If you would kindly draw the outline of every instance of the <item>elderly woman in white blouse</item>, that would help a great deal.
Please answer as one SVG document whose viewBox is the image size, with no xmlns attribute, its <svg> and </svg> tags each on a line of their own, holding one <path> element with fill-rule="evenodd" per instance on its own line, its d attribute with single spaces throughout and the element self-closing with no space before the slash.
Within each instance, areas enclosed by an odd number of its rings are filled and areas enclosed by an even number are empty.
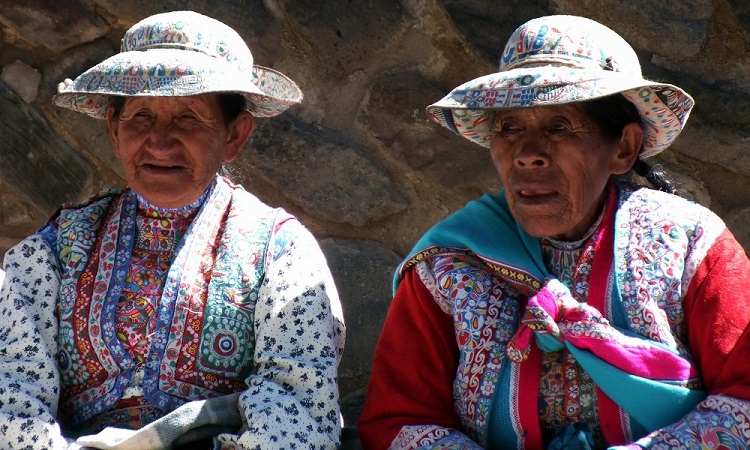
<svg viewBox="0 0 750 450">
<path fill-rule="evenodd" d="M 225 24 L 196 13 L 184 11 L 153 15 L 134 25 L 123 37 L 121 52 L 61 85 L 54 103 L 106 121 L 114 151 L 122 165 L 129 187 L 101 193 L 82 204 L 66 204 L 36 232 L 6 253 L 6 279 L 0 294 L 0 436 L 2 449 L 94 448 L 336 448 L 340 438 L 337 369 L 344 345 L 344 324 L 337 292 L 323 255 L 312 235 L 292 215 L 268 206 L 218 173 L 223 163 L 234 160 L 254 129 L 255 118 L 275 116 L 303 98 L 297 86 L 283 74 L 253 64 L 251 52 L 240 36 Z"/>
</svg>

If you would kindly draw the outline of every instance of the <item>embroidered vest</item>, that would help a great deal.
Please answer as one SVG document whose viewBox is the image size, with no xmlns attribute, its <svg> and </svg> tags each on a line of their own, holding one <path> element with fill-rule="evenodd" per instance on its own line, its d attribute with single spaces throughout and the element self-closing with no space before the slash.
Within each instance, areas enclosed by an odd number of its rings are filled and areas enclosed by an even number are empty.
<svg viewBox="0 0 750 450">
<path fill-rule="evenodd" d="M 157 323 L 147 359 L 140 368 L 116 336 L 114 313 L 130 263 L 137 205 L 133 191 L 107 191 L 83 205 L 66 205 L 40 231 L 57 253 L 61 274 L 61 286 L 57 306 L 59 320 L 58 363 L 61 375 L 61 390 L 58 418 L 65 427 L 77 427 L 116 404 L 138 368 L 143 370 L 143 391 L 146 398 L 165 413 L 191 400 L 210 398 L 244 390 L 244 382 L 252 368 L 254 349 L 254 309 L 263 276 L 268 245 L 279 210 L 270 208 L 242 189 L 232 186 L 221 178 L 177 247 L 159 305 Z"/>
</svg>

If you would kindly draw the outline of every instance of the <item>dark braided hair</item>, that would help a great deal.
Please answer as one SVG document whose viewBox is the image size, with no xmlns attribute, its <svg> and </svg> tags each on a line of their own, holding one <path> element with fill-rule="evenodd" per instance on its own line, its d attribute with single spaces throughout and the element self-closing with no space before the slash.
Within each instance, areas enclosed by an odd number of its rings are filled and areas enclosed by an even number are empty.
<svg viewBox="0 0 750 450">
<path fill-rule="evenodd" d="M 669 193 L 675 193 L 675 190 L 669 180 L 664 176 L 664 172 L 660 168 L 652 166 L 639 157 L 636 161 L 633 168 L 636 174 L 644 178 L 656 188 L 661 191 Z"/>
<path fill-rule="evenodd" d="M 622 135 L 623 128 L 629 123 L 636 123 L 643 126 L 643 122 L 635 105 L 620 94 L 617 94 L 583 102 L 581 104 L 590 117 L 596 122 L 606 136 L 618 140 Z M 663 171 L 650 165 L 639 156 L 636 160 L 632 169 L 636 174 L 644 178 L 655 188 L 668 193 L 675 193 L 672 185 L 666 178 Z"/>
</svg>

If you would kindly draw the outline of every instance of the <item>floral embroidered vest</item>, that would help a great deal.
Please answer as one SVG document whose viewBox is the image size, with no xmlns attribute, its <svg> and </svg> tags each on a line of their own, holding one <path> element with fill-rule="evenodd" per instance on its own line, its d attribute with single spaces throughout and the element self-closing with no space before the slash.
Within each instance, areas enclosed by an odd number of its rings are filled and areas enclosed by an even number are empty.
<svg viewBox="0 0 750 450">
<path fill-rule="evenodd" d="M 61 375 L 61 390 L 58 418 L 65 427 L 77 427 L 116 404 L 138 368 L 143 370 L 143 393 L 151 403 L 166 412 L 192 400 L 209 398 L 245 390 L 244 381 L 251 371 L 254 351 L 254 307 L 263 277 L 267 248 L 279 210 L 270 208 L 245 191 L 219 178 L 216 185 L 179 244 L 165 283 L 148 357 L 141 367 L 130 356 L 116 335 L 115 310 L 129 266 L 134 236 L 136 201 L 133 191 L 107 191 L 83 205 L 66 205 L 39 231 L 57 253 L 61 275 L 61 286 L 57 306 L 59 320 L 58 363 Z"/>
</svg>

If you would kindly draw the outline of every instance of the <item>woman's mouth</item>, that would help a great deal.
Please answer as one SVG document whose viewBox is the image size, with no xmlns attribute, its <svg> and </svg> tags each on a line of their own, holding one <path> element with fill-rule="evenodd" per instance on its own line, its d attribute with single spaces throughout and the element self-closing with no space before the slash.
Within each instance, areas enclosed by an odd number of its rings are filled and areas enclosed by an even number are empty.
<svg viewBox="0 0 750 450">
<path fill-rule="evenodd" d="M 529 206 L 545 204 L 555 199 L 558 194 L 557 189 L 547 188 L 522 188 L 516 190 L 516 196 L 519 203 Z"/>
<path fill-rule="evenodd" d="M 159 174 L 168 174 L 180 171 L 183 169 L 183 166 L 178 165 L 156 164 L 152 164 L 146 163 L 141 166 L 144 170 L 150 173 Z"/>
<path fill-rule="evenodd" d="M 518 191 L 519 196 L 524 197 L 540 197 L 552 195 L 556 193 L 556 191 L 552 189 L 523 189 Z"/>
</svg>

